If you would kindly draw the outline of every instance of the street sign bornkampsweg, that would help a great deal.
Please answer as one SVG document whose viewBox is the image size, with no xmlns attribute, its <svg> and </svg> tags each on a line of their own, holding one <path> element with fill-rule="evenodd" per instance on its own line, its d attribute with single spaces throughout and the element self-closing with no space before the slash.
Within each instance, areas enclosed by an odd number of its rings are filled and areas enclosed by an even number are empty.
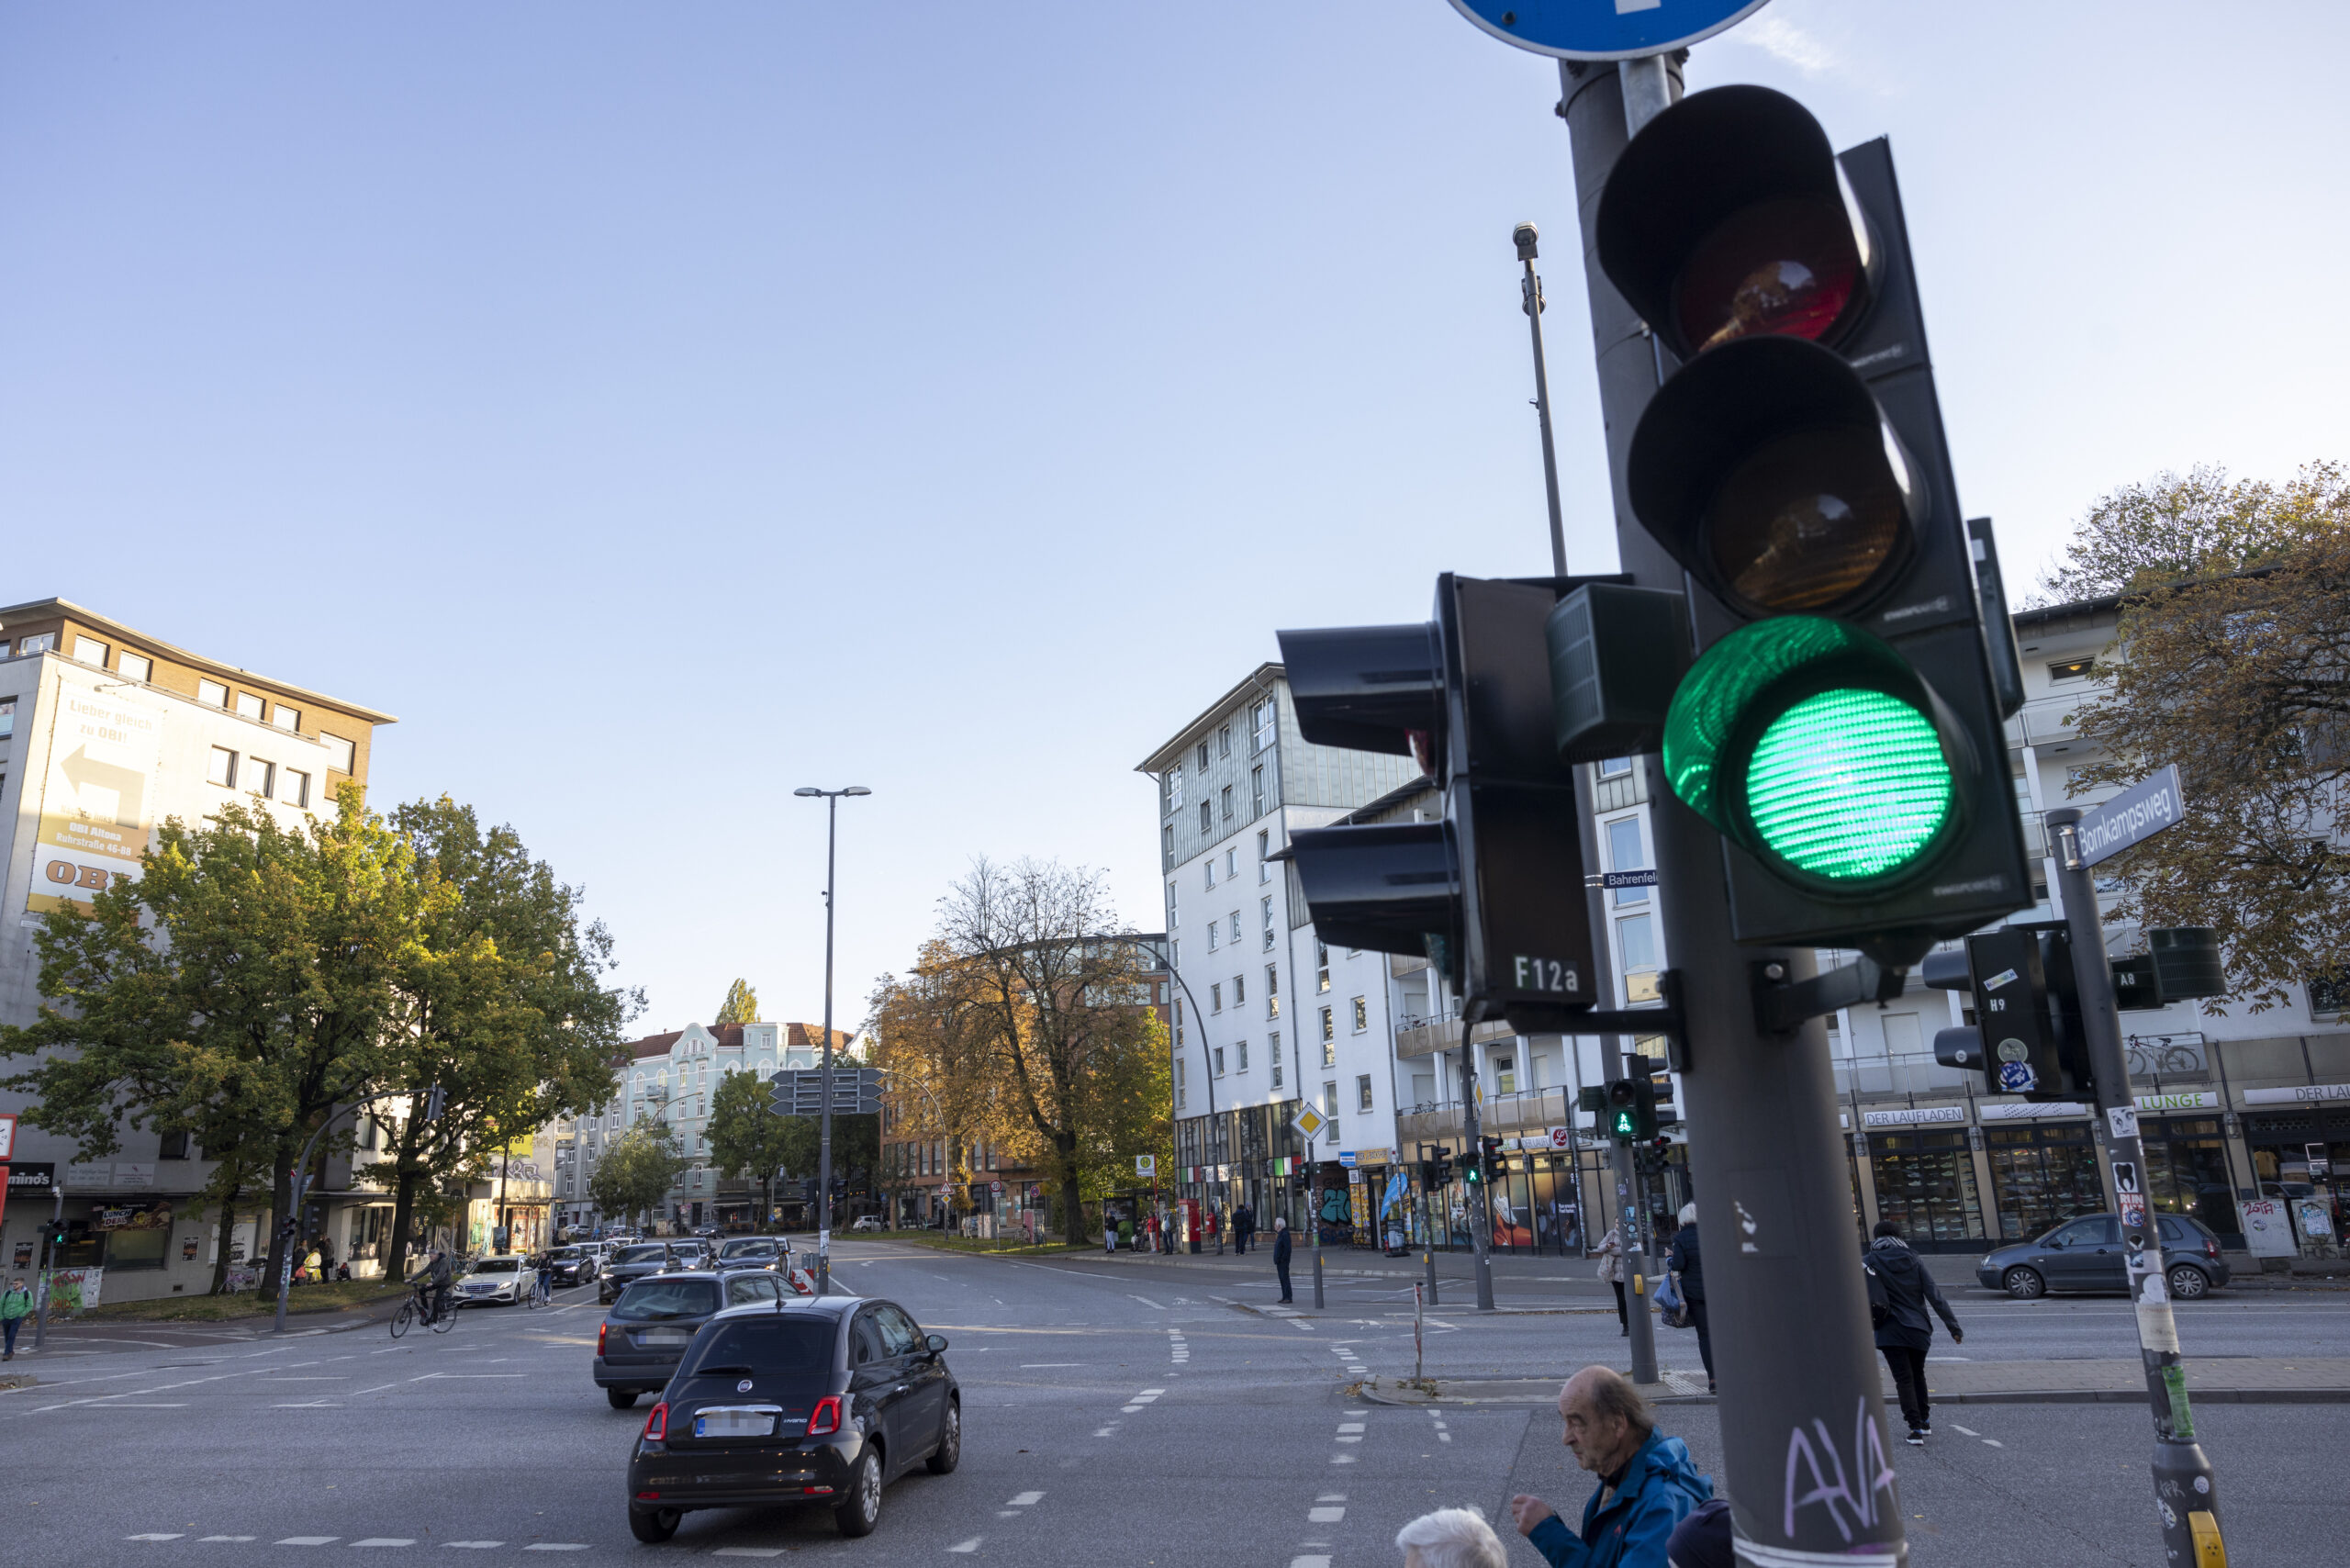
<svg viewBox="0 0 2350 1568">
<path fill-rule="evenodd" d="M 2166 765 L 2108 801 L 2084 809 L 2076 832 L 2084 864 L 2092 867 L 2182 820 L 2183 796 L 2175 765 Z"/>
<path fill-rule="evenodd" d="M 1600 61 L 1637 58 L 1680 48 L 1726 29 L 1761 7 L 1766 0 L 1450 0 L 1456 9 L 1480 28 L 1523 50 L 1570 59 Z"/>
</svg>

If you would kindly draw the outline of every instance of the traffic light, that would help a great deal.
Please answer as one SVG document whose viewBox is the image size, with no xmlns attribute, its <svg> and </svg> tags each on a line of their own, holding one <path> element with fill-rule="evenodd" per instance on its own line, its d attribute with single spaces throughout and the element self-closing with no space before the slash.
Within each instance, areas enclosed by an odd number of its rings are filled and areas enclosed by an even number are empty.
<svg viewBox="0 0 2350 1568">
<path fill-rule="evenodd" d="M 1915 274 L 1888 146 L 1881 139 L 1836 156 L 1816 120 L 1792 98 L 1755 85 L 1695 93 L 1651 119 L 1620 156 L 1598 204 L 1595 249 L 1606 274 L 1653 331 L 1672 372 L 1641 415 L 1627 454 L 1627 493 L 1636 519 L 1698 584 L 1707 646 L 1675 688 L 1660 734 L 1663 771 L 1673 791 L 1723 834 L 1736 940 L 1855 947 L 1891 968 L 1914 964 L 1938 938 L 1975 929 L 2031 902 L 2001 721 L 2021 700 L 2017 660 L 1987 523 L 1961 518 L 1926 346 Z"/>
<path fill-rule="evenodd" d="M 1654 1083 L 1646 1076 L 1610 1081 L 1606 1086 L 1608 1136 L 1620 1143 L 1638 1144 L 1657 1137 Z"/>
<path fill-rule="evenodd" d="M 1418 1162 L 1417 1169 L 1423 1192 L 1435 1192 L 1439 1186 L 1435 1161 L 1424 1159 Z"/>
<path fill-rule="evenodd" d="M 1444 796 L 1443 820 L 1298 829 L 1286 854 L 1295 864 L 1318 936 L 1331 944 L 1430 958 L 1445 974 L 1471 1023 L 1502 1015 L 1523 1033 L 1558 1033 L 1597 1002 L 1572 774 L 1557 749 L 1546 624 L 1561 593 L 1582 579 L 1492 580 L 1445 575 L 1438 579 L 1434 619 L 1422 624 L 1280 632 L 1281 651 L 1304 739 L 1321 745 L 1416 756 Z"/>
<path fill-rule="evenodd" d="M 444 1113 L 446 1097 L 444 1089 L 437 1083 L 428 1088 L 421 1112 L 421 1118 L 424 1123 L 431 1124 L 439 1120 Z"/>
<path fill-rule="evenodd" d="M 1452 1156 L 1449 1148 L 1439 1148 L 1434 1153 L 1431 1162 L 1436 1187 L 1439 1189 L 1449 1185 L 1452 1178 Z"/>
</svg>

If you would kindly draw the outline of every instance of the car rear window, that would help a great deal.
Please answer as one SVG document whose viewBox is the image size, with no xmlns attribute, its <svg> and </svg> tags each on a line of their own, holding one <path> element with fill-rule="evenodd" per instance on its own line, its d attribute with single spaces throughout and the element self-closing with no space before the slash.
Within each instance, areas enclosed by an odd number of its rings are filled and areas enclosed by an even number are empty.
<svg viewBox="0 0 2350 1568">
<path fill-rule="evenodd" d="M 566 1246 L 553 1249 L 548 1255 L 551 1260 L 564 1261 L 578 1259 L 582 1255 L 581 1249 L 575 1247 Z"/>
<path fill-rule="evenodd" d="M 693 1363 L 694 1371 L 706 1367 L 748 1366 L 760 1375 L 829 1372 L 835 1325 L 833 1319 L 781 1314 L 728 1320 L 713 1326 L 699 1340 Z"/>
<path fill-rule="evenodd" d="M 770 1240 L 730 1241 L 721 1249 L 721 1258 L 730 1260 L 755 1257 L 773 1257 L 777 1251 L 776 1244 Z"/>
<path fill-rule="evenodd" d="M 625 1321 L 655 1321 L 707 1316 L 719 1310 L 718 1287 L 715 1281 L 655 1278 L 639 1281 L 628 1286 L 611 1309 L 611 1318 Z"/>
<path fill-rule="evenodd" d="M 616 1255 L 614 1261 L 618 1263 L 632 1263 L 661 1260 L 666 1255 L 666 1249 L 659 1245 L 633 1246 L 623 1249 Z"/>
</svg>

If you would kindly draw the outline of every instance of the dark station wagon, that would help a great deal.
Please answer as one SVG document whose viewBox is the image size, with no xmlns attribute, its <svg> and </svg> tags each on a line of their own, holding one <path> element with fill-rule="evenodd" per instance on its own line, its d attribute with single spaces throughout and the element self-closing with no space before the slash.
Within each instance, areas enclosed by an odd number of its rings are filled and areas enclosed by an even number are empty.
<svg viewBox="0 0 2350 1568">
<path fill-rule="evenodd" d="M 726 1308 L 699 1329 L 636 1442 L 627 1471 L 631 1532 L 643 1542 L 667 1540 L 689 1509 L 816 1505 L 831 1506 L 842 1535 L 865 1536 L 878 1524 L 884 1485 L 919 1463 L 940 1475 L 955 1470 L 960 1451 L 960 1389 L 945 1361 L 946 1338 L 923 1333 L 904 1309 L 888 1301 L 837 1296 L 797 1299 L 778 1308 Z"/>
<path fill-rule="evenodd" d="M 773 1309 L 794 1294 L 777 1274 L 751 1268 L 738 1272 L 676 1271 L 657 1274 L 632 1282 L 610 1310 L 598 1336 L 592 1375 L 614 1408 L 630 1408 L 641 1394 L 656 1391 L 667 1383 L 701 1326 L 728 1307 L 757 1305 Z"/>
</svg>

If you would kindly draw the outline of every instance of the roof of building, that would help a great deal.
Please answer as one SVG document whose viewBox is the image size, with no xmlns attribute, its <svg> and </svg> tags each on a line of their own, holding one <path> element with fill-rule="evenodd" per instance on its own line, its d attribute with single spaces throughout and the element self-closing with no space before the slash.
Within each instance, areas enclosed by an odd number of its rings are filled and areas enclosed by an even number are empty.
<svg viewBox="0 0 2350 1568">
<path fill-rule="evenodd" d="M 626 1050 L 632 1060 L 667 1055 L 686 1031 L 682 1029 L 649 1036 L 629 1043 Z M 822 1026 L 789 1022 L 783 1025 L 785 1048 L 798 1047 L 813 1048 L 822 1044 Z M 713 1036 L 722 1049 L 741 1049 L 744 1044 L 744 1025 L 740 1024 L 698 1025 Z M 835 1048 L 845 1050 L 855 1037 L 852 1033 L 835 1028 L 833 1033 Z"/>
<path fill-rule="evenodd" d="M 1270 695 L 1272 682 L 1285 678 L 1284 666 L 1276 660 L 1260 664 L 1136 766 L 1136 771 L 1150 774 L 1160 773 L 1179 760 L 1182 754 L 1209 733 L 1214 723 L 1248 692 Z"/>
<path fill-rule="evenodd" d="M 377 725 L 398 722 L 394 715 L 196 654 L 70 600 L 53 598 L 0 608 L 0 629 L 11 628 L 23 622 L 63 616 L 136 640 L 190 667 L 232 676 L 241 676 L 294 696 L 326 704 Z"/>
</svg>

